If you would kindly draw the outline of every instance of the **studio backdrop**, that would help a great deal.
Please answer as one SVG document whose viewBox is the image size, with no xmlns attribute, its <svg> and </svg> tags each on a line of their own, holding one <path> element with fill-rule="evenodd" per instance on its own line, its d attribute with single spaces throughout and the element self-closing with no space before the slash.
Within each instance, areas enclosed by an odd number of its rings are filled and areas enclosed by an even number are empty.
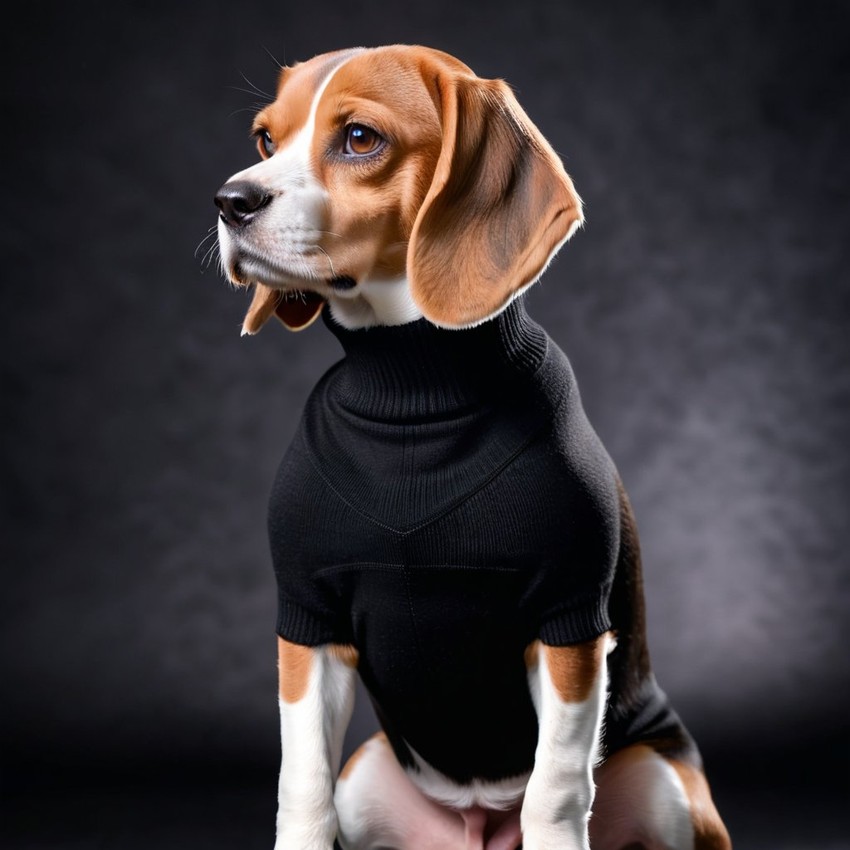
<svg viewBox="0 0 850 850">
<path fill-rule="evenodd" d="M 273 777 L 278 756 L 275 589 L 266 534 L 266 505 L 273 477 L 311 387 L 342 352 L 321 323 L 297 335 L 271 323 L 256 337 L 239 337 L 248 296 L 226 285 L 218 267 L 213 196 L 227 177 L 258 159 L 249 132 L 253 113 L 274 94 L 278 66 L 347 46 L 420 42 L 455 54 L 483 77 L 502 77 L 562 158 L 585 203 L 586 222 L 527 296 L 527 307 L 573 362 L 587 413 L 616 463 L 633 501 L 643 543 L 650 644 L 657 676 L 701 744 L 720 799 L 733 804 L 739 789 L 801 781 L 820 798 L 824 765 L 847 763 L 850 678 L 850 564 L 846 542 L 850 497 L 850 312 L 848 119 L 850 82 L 846 22 L 838 4 L 764 3 L 429 2 L 416 5 L 207 1 L 195 4 L 28 4 L 6 31 L 3 62 L 2 393 L 2 534 L 0 538 L 0 767 L 7 789 L 169 773 Z M 375 726 L 367 700 L 359 700 L 346 751 Z"/>
</svg>

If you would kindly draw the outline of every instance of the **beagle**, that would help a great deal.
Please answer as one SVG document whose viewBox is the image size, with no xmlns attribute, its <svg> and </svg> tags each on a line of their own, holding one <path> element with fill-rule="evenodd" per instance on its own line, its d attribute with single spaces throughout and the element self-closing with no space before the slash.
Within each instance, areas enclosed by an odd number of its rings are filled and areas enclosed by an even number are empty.
<svg viewBox="0 0 850 850">
<path fill-rule="evenodd" d="M 278 642 L 282 751 L 275 850 L 329 850 L 337 839 L 345 850 L 515 850 L 728 850 L 731 841 L 713 803 L 696 745 L 653 678 L 646 642 L 639 548 L 634 518 L 616 470 L 587 421 L 567 358 L 525 311 L 522 296 L 583 221 L 581 201 L 559 159 L 502 81 L 480 79 L 464 63 L 435 49 L 396 45 L 329 53 L 281 70 L 276 99 L 256 116 L 252 129 L 262 161 L 230 177 L 216 195 L 222 269 L 233 284 L 254 289 L 242 333 L 255 334 L 273 315 L 291 330 L 302 330 L 321 316 L 347 354 L 314 389 L 273 486 L 268 521 L 279 595 Z M 338 770 L 358 673 L 372 699 L 382 728 Z"/>
</svg>

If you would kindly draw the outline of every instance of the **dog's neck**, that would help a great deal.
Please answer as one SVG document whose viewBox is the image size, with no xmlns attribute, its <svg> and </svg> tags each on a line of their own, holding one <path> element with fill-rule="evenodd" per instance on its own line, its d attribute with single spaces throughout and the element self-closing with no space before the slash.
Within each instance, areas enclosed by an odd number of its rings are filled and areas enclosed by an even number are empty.
<svg viewBox="0 0 850 850">
<path fill-rule="evenodd" d="M 329 303 L 328 309 L 337 323 L 346 329 L 353 330 L 376 326 L 394 326 L 407 324 L 422 318 L 422 313 L 412 299 L 408 282 L 405 277 L 386 279 L 372 277 L 351 288 L 335 288 L 329 293 L 323 293 Z"/>
<path fill-rule="evenodd" d="M 499 400 L 535 372 L 545 357 L 548 339 L 544 331 L 528 315 L 521 297 L 513 302 L 495 318 L 473 328 L 462 330 L 442 329 L 423 319 L 392 327 L 380 326 L 357 330 L 346 329 L 326 310 L 323 315 L 325 323 L 339 340 L 346 354 L 333 375 L 335 398 L 348 409 L 365 417 L 389 420 L 447 418 L 458 415 L 473 405 Z"/>
</svg>

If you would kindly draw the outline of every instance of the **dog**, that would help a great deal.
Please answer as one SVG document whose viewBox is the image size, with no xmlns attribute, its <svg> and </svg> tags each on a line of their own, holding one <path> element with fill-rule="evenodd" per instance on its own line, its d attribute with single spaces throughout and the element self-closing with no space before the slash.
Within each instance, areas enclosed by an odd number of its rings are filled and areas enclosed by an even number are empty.
<svg viewBox="0 0 850 850">
<path fill-rule="evenodd" d="M 583 222 L 582 203 L 560 160 L 502 80 L 484 80 L 451 55 L 416 45 L 334 51 L 281 70 L 276 99 L 258 113 L 252 126 L 261 161 L 232 176 L 215 196 L 222 270 L 234 285 L 254 288 L 242 333 L 254 334 L 272 317 L 299 331 L 321 316 L 347 354 L 323 376 L 305 404 L 301 425 L 277 472 L 267 520 L 279 595 L 278 638 L 282 759 L 279 785 L 276 850 L 329 850 L 337 839 L 345 850 L 473 850 L 728 850 L 731 842 L 711 796 L 696 745 L 653 678 L 647 647 L 639 547 L 634 518 L 617 471 L 585 417 L 568 359 L 525 310 L 523 295 Z M 371 696 L 381 728 L 338 769 L 358 673 Z"/>
</svg>

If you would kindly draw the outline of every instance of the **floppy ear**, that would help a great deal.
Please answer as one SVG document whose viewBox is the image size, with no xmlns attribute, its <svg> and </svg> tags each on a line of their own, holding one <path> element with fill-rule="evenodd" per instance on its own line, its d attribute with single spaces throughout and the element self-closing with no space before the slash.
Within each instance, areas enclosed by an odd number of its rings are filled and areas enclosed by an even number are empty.
<svg viewBox="0 0 850 850">
<path fill-rule="evenodd" d="M 275 315 L 290 331 L 301 331 L 314 322 L 323 309 L 325 302 L 319 295 L 311 292 L 285 292 L 256 282 L 253 299 L 243 322 L 242 335 L 252 335 L 257 333 L 271 316 Z"/>
<path fill-rule="evenodd" d="M 581 201 L 556 154 L 521 108 L 504 81 L 444 74 L 438 78 L 443 130 L 442 146 L 432 183 L 413 226 L 408 251 L 408 273 L 412 297 L 425 316 L 435 324 L 450 327 L 473 326 L 493 316 L 538 278 L 558 249 L 583 221 Z"/>
</svg>

